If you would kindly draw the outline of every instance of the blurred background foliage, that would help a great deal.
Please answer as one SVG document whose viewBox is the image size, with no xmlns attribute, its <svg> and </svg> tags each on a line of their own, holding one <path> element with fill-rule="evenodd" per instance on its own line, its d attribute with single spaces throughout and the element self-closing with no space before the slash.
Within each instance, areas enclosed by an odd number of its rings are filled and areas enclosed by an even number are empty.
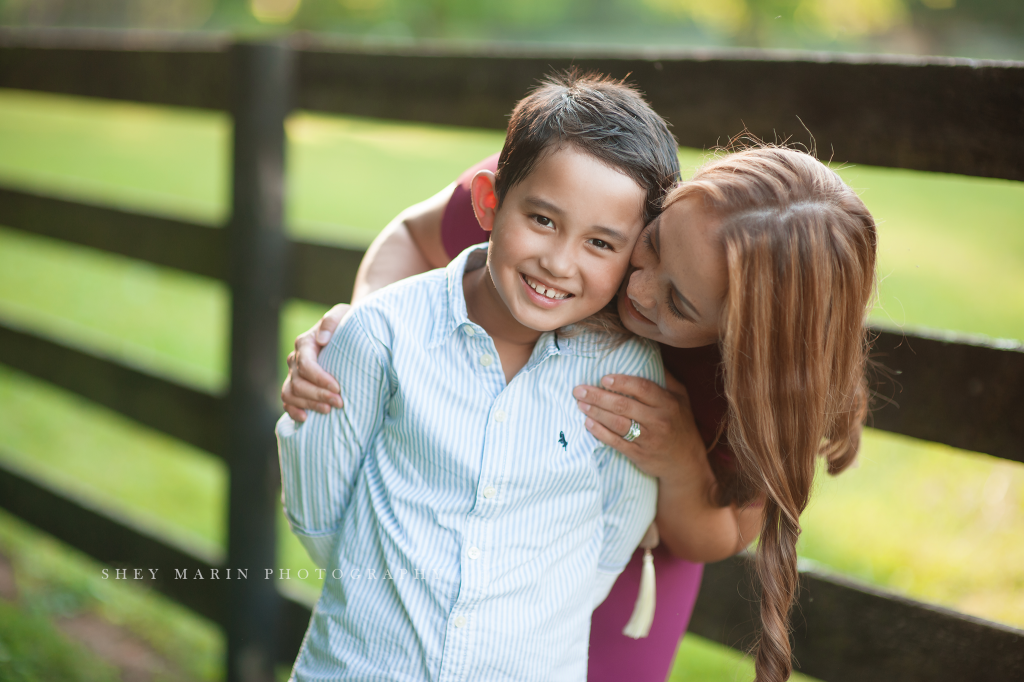
<svg viewBox="0 0 1024 682">
<path fill-rule="evenodd" d="M 945 55 L 993 59 L 1024 59 L 1024 3 L 1020 0 L 587 0 L 469 0 L 0 0 L 0 25 L 123 28 L 162 30 L 296 30 L 325 32 L 343 36 L 386 40 L 431 39 L 667 46 L 732 46 Z"/>
</svg>

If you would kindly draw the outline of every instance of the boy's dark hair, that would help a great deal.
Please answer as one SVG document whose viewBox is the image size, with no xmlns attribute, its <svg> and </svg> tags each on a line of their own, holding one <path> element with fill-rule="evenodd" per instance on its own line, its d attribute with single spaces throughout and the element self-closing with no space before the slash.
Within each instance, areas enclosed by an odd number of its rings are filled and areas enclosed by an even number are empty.
<svg viewBox="0 0 1024 682">
<path fill-rule="evenodd" d="M 498 161 L 495 184 L 499 205 L 509 191 L 528 176 L 543 153 L 562 144 L 570 144 L 619 170 L 636 182 L 647 194 L 644 210 L 645 225 L 659 213 L 664 194 L 679 178 L 678 147 L 664 120 L 652 110 L 637 89 L 621 80 L 594 73 L 580 73 L 576 68 L 550 75 L 517 104 L 512 113 L 505 142 Z"/>
</svg>

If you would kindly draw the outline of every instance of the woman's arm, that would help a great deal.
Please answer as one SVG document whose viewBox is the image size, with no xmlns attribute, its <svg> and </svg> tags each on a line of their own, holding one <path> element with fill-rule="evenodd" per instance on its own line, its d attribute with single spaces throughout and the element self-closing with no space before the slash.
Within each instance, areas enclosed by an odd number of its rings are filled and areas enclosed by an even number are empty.
<svg viewBox="0 0 1024 682">
<path fill-rule="evenodd" d="M 370 245 L 357 272 L 352 299 L 354 303 L 376 290 L 404 278 L 446 265 L 450 260 L 445 251 L 441 236 L 441 221 L 454 187 L 454 183 L 428 199 L 404 210 L 392 220 Z M 315 325 L 295 339 L 295 349 L 288 357 L 289 371 L 283 386 L 281 395 L 285 411 L 297 422 L 305 421 L 307 409 L 327 414 L 332 407 L 343 407 L 338 382 L 318 365 L 318 357 L 349 308 L 349 304 L 337 304 Z"/>
<path fill-rule="evenodd" d="M 626 455 L 643 471 L 659 479 L 659 494 L 656 520 L 662 541 L 672 554 L 694 562 L 715 562 L 741 551 L 755 538 L 761 523 L 761 508 L 754 505 L 741 508 L 734 506 L 719 507 L 714 503 L 717 483 L 708 461 L 704 444 L 694 422 L 685 388 L 669 375 L 667 390 L 650 381 L 626 375 L 610 375 L 601 380 L 605 387 L 579 386 L 574 391 L 582 411 L 587 414 L 587 427 L 596 438 Z M 641 435 L 632 443 L 621 438 L 629 430 L 631 418 L 641 424 Z"/>
<path fill-rule="evenodd" d="M 353 304 L 369 294 L 401 279 L 447 265 L 450 260 L 445 252 L 441 235 L 441 223 L 445 208 L 455 187 L 453 183 L 428 199 L 404 210 L 392 220 L 370 245 L 361 262 L 356 276 L 352 299 Z"/>
</svg>

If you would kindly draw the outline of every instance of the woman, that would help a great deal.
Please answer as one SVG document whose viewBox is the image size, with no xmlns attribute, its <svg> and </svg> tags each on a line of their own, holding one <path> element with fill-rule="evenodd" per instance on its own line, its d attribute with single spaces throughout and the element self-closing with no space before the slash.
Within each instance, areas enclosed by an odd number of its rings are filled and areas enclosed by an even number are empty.
<svg viewBox="0 0 1024 682">
<path fill-rule="evenodd" d="M 762 585 L 762 633 L 755 660 L 758 681 L 785 681 L 791 672 L 788 613 L 798 584 L 795 545 L 800 532 L 799 517 L 808 502 L 817 456 L 825 457 L 833 475 L 849 465 L 856 454 L 868 400 L 864 372 L 867 348 L 863 322 L 875 281 L 876 225 L 863 203 L 833 172 L 809 155 L 792 150 L 766 147 L 741 151 L 712 161 L 667 194 L 663 213 L 646 228 L 635 249 L 616 306 L 626 329 L 661 343 L 667 370 L 687 387 L 671 383 L 668 390 L 628 376 L 604 377 L 605 388 L 582 386 L 574 390 L 593 435 L 627 455 L 644 471 L 659 478 L 658 526 L 665 546 L 676 556 L 694 562 L 718 560 L 742 550 L 759 532 L 756 566 Z M 633 642 L 620 635 L 639 583 L 638 555 L 623 574 L 606 601 L 593 615 L 589 679 L 664 679 L 699 586 L 699 566 L 659 556 L 658 607 L 650 639 Z M 466 228 L 461 183 L 398 217 L 372 245 L 360 270 L 354 299 L 399 277 L 444 264 L 448 253 L 474 234 Z M 283 394 L 289 414 L 341 405 L 337 384 L 315 366 L 317 334 L 336 325 L 339 308 L 297 340 Z M 696 435 L 686 391 L 692 396 L 703 443 Z"/>
</svg>

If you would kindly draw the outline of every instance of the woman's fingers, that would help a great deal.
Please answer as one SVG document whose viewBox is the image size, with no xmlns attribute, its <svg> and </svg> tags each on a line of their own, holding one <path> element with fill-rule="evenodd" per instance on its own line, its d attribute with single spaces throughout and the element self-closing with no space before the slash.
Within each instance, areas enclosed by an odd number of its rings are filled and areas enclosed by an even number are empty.
<svg viewBox="0 0 1024 682">
<path fill-rule="evenodd" d="M 634 398 L 622 395 L 597 387 L 584 385 L 576 387 L 573 392 L 578 401 L 598 407 L 608 412 L 639 421 L 639 416 L 648 406 L 644 403 Z"/>
<path fill-rule="evenodd" d="M 672 473 L 681 454 L 704 451 L 703 443 L 694 423 L 685 391 L 680 385 L 680 393 L 667 391 L 653 382 L 625 375 L 609 375 L 601 382 L 613 390 L 585 385 L 576 387 L 573 392 L 580 409 L 587 417 L 587 427 L 598 439 L 625 454 L 642 470 L 651 475 L 660 476 Z M 633 420 L 640 425 L 640 434 L 633 442 L 624 440 Z"/>
<path fill-rule="evenodd" d="M 624 417 L 614 412 L 610 412 L 599 407 L 582 401 L 578 401 L 579 408 L 592 420 L 600 424 L 612 432 L 622 437 L 629 431 L 632 421 L 636 417 Z"/>
<path fill-rule="evenodd" d="M 601 381 L 602 386 L 616 393 L 632 397 L 647 406 L 654 407 L 668 399 L 668 391 L 652 381 L 631 375 L 614 374 L 603 377 Z"/>
<path fill-rule="evenodd" d="M 301 409 L 295 408 L 285 403 L 284 408 L 285 412 L 295 421 L 300 423 L 305 421 L 307 417 L 306 411 Z"/>
<path fill-rule="evenodd" d="M 292 395 L 298 400 L 306 401 L 311 404 L 325 405 L 327 409 L 317 411 L 328 411 L 332 407 L 343 408 L 343 402 L 340 395 L 306 380 L 299 374 L 293 373 L 290 377 L 290 386 Z M 305 405 L 297 405 L 308 409 Z"/>
<path fill-rule="evenodd" d="M 315 328 L 317 329 L 315 340 L 320 347 L 325 346 L 330 340 L 334 332 L 351 306 L 348 304 L 340 303 L 331 308 L 321 319 Z"/>
<path fill-rule="evenodd" d="M 327 414 L 333 406 L 328 398 L 332 397 L 337 400 L 337 395 L 315 386 L 290 373 L 286 379 L 282 388 L 281 398 L 286 410 L 295 418 L 294 414 L 287 408 L 291 407 L 300 410 L 313 410 Z"/>
<path fill-rule="evenodd" d="M 292 374 L 297 376 L 313 384 L 336 394 L 340 394 L 340 386 L 334 377 L 320 367 L 318 363 L 318 356 L 321 348 L 311 336 L 304 334 L 295 340 L 296 352 Z"/>
<path fill-rule="evenodd" d="M 649 475 L 658 476 L 659 474 L 656 467 L 651 467 L 651 461 L 644 451 L 633 443 L 625 440 L 602 424 L 594 419 L 588 418 L 584 425 L 590 433 L 601 442 L 613 448 L 628 457 L 636 466 Z"/>
</svg>

